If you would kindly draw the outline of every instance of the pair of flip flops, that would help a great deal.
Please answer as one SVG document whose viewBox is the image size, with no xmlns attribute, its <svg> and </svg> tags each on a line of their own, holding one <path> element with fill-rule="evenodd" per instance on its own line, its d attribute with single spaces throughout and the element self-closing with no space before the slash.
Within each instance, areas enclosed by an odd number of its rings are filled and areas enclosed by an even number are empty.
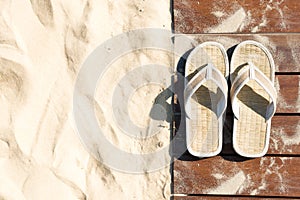
<svg viewBox="0 0 300 200">
<path fill-rule="evenodd" d="M 274 87 L 275 66 L 274 61 L 268 49 L 258 42 L 252 41 L 244 41 L 238 45 L 234 50 L 230 64 L 225 49 L 221 44 L 214 42 L 206 42 L 199 45 L 190 53 L 186 63 L 185 76 L 184 104 L 186 117 L 186 134 L 188 151 L 193 155 L 199 157 L 208 157 L 217 155 L 221 152 L 223 140 L 223 126 L 225 119 L 227 105 L 228 93 L 229 88 L 227 82 L 229 77 L 231 83 L 230 96 L 234 120 L 233 129 L 233 146 L 235 151 L 242 156 L 247 157 L 260 157 L 266 154 L 269 144 L 271 119 L 276 110 L 276 91 Z"/>
</svg>

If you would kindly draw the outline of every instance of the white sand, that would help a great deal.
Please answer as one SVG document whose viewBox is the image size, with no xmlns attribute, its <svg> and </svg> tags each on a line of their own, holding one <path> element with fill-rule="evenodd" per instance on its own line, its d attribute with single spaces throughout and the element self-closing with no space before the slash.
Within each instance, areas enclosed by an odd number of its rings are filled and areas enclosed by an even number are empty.
<svg viewBox="0 0 300 200">
<path fill-rule="evenodd" d="M 5 0 L 0 3 L 0 117 L 0 199 L 169 199 L 170 193 L 170 175 L 168 167 L 155 172 L 136 175 L 116 171 L 106 167 L 91 156 L 83 146 L 78 138 L 72 116 L 72 99 L 74 83 L 81 64 L 91 51 L 105 40 L 129 30 L 146 27 L 171 29 L 170 2 L 165 0 L 150 1 L 140 0 L 73 0 L 45 1 L 33 0 L 29 1 Z M 165 53 L 140 51 L 129 55 L 114 63 L 100 84 L 105 84 L 106 89 L 102 91 L 100 86 L 97 91 L 96 100 L 101 102 L 109 121 L 111 116 L 111 110 L 107 106 L 113 89 L 116 85 L 118 80 L 128 71 L 140 65 L 156 63 L 167 66 L 172 66 L 172 58 Z M 131 140 L 118 129 L 114 123 L 111 130 L 106 132 L 112 143 L 122 150 L 135 153 L 144 153 L 156 151 L 169 142 L 169 123 L 162 119 L 162 128 L 157 136 L 148 141 Z M 132 120 L 141 126 L 148 126 L 150 106 L 152 101 L 162 90 L 161 86 L 142 87 L 132 97 L 129 107 Z M 141 112 L 141 101 L 147 99 Z M 148 98 L 143 97 L 144 93 L 148 93 Z"/>
</svg>

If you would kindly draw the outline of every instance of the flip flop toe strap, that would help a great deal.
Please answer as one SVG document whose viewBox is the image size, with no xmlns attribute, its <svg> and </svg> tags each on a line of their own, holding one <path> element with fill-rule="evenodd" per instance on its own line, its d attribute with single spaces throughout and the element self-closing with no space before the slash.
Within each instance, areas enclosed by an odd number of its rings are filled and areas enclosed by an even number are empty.
<svg viewBox="0 0 300 200">
<path fill-rule="evenodd" d="M 253 63 L 249 62 L 238 74 L 236 78 L 234 79 L 232 83 L 230 95 L 231 99 L 233 112 L 236 119 L 239 119 L 240 112 L 239 109 L 239 105 L 237 102 L 237 96 L 238 94 L 245 85 L 251 80 L 255 80 L 268 94 L 270 98 L 269 103 L 266 110 L 265 117 L 266 122 L 270 120 L 275 113 L 276 109 L 276 104 L 277 94 L 272 82 L 271 82 L 269 78 L 258 69 Z"/>
<path fill-rule="evenodd" d="M 213 64 L 209 63 L 206 66 L 200 70 L 186 85 L 184 92 L 184 104 L 186 115 L 189 119 L 191 115 L 191 110 L 190 103 L 189 103 L 193 94 L 207 81 L 210 80 L 214 82 L 220 89 L 221 93 L 222 91 L 222 96 L 220 100 L 218 101 L 217 106 L 217 111 L 216 111 L 218 118 L 223 115 L 226 109 L 227 103 L 227 97 L 228 89 L 227 82 L 223 75 L 222 74 Z"/>
</svg>

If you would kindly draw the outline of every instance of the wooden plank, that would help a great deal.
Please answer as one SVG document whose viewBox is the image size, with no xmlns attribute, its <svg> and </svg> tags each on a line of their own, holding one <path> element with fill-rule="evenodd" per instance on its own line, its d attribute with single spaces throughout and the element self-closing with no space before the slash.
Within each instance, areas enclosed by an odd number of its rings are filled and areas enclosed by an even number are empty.
<svg viewBox="0 0 300 200">
<path fill-rule="evenodd" d="M 300 25 L 299 21 L 300 15 L 300 3 L 296 0 L 236 0 L 212 0 L 208 1 L 182 0 L 174 0 L 173 6 L 174 10 L 174 24 L 175 32 L 180 33 L 222 33 L 226 32 L 235 33 L 253 33 L 286 32 L 300 32 Z"/>
<path fill-rule="evenodd" d="M 215 34 L 211 35 L 199 34 L 193 35 L 186 35 L 182 36 L 178 35 L 175 39 L 175 53 L 178 48 L 185 53 L 199 44 L 206 41 L 216 41 L 222 44 L 228 51 L 229 57 L 234 47 L 234 46 L 245 40 L 254 40 L 259 42 L 266 46 L 269 50 L 273 56 L 276 68 L 276 72 L 282 72 L 280 73 L 291 72 L 300 72 L 300 34 L 254 34 L 249 35 L 243 34 Z M 176 60 L 176 65 L 178 69 L 181 66 L 177 66 L 178 60 Z M 185 57 L 181 58 L 184 60 Z"/>
<path fill-rule="evenodd" d="M 218 156 L 205 159 L 200 159 L 191 161 L 179 160 L 175 160 L 174 165 L 174 194 L 210 194 L 233 195 L 251 195 L 274 196 L 285 196 L 300 197 L 300 189 L 299 185 L 300 179 L 300 157 L 265 157 L 254 159 L 248 159 L 240 157 L 228 156 Z"/>
<path fill-rule="evenodd" d="M 275 86 L 277 90 L 277 108 L 276 113 L 300 113 L 300 86 L 299 88 L 300 82 L 300 75 L 277 75 L 275 79 Z M 183 83 L 178 82 L 175 86 L 175 90 L 180 101 L 183 102 L 181 95 L 182 97 L 183 87 Z M 175 113 L 180 113 L 180 104 L 175 104 Z"/>
<path fill-rule="evenodd" d="M 276 77 L 277 83 L 277 95 L 278 93 L 277 102 L 278 100 L 277 107 L 277 112 L 282 113 L 299 113 L 300 109 L 300 103 L 299 80 L 300 76 L 298 75 L 293 76 L 291 75 L 287 75 L 285 76 L 278 76 Z"/>
<path fill-rule="evenodd" d="M 272 119 L 271 133 L 269 148 L 267 155 L 300 155 L 300 116 L 274 116 Z M 227 124 L 225 124 L 224 133 L 224 138 L 222 154 L 225 155 L 231 154 L 235 154 L 235 153 L 232 147 L 232 121 L 233 117 L 229 115 L 227 118 Z"/>
<path fill-rule="evenodd" d="M 300 155 L 300 116 L 274 116 L 272 119 L 271 134 L 269 148 L 267 155 Z M 179 126 L 185 127 L 184 119 L 181 119 L 181 116 L 175 116 L 175 125 L 176 129 L 175 131 L 176 137 L 174 137 L 174 141 L 173 152 L 175 157 L 183 157 L 186 159 L 191 160 L 196 159 L 187 152 L 182 155 L 181 154 L 187 149 L 186 144 L 186 135 L 184 127 L 181 131 L 176 132 L 179 130 Z M 232 115 L 227 115 L 226 120 L 224 125 L 223 134 L 224 138 L 223 141 L 222 155 L 230 155 L 235 154 L 232 145 L 232 135 L 233 119 Z"/>
<path fill-rule="evenodd" d="M 274 116 L 272 119 L 271 127 L 270 140 L 269 149 L 267 155 L 300 155 L 300 116 Z M 221 154 L 224 155 L 232 154 L 236 154 L 232 146 L 232 138 L 233 116 L 229 114 L 226 119 L 226 123 L 224 126 L 224 135 L 223 148 Z M 185 156 L 191 156 L 190 154 Z"/>
<path fill-rule="evenodd" d="M 173 200 L 218 200 L 222 199 L 229 200 L 233 199 L 244 200 L 252 200 L 259 199 L 270 200 L 274 200 L 274 197 L 270 197 L 266 196 L 265 197 L 261 196 L 257 197 L 252 196 L 250 197 L 239 196 L 221 195 L 216 195 L 210 196 L 206 195 L 201 195 L 197 196 L 175 196 L 174 195 Z"/>
<path fill-rule="evenodd" d="M 279 75 L 277 79 L 279 83 L 278 90 L 278 106 L 277 113 L 279 113 L 279 116 L 273 117 L 272 121 L 271 134 L 270 145 L 269 149 L 268 154 L 281 154 L 291 155 L 300 154 L 300 115 L 296 116 L 293 115 L 289 116 L 281 116 L 280 117 L 280 113 L 299 113 L 299 99 L 300 101 L 299 94 L 299 75 Z M 233 154 L 235 153 L 232 147 L 232 134 L 233 118 L 231 109 L 228 103 L 227 113 L 227 117 L 224 126 L 224 142 L 223 147 L 222 154 Z M 185 127 L 185 123 L 184 118 L 181 118 L 180 104 L 177 102 L 183 102 L 182 98 L 183 84 L 178 83 L 183 81 L 178 79 L 175 85 L 175 91 L 179 97 L 179 101 L 176 101 L 177 97 L 176 96 L 174 105 L 175 119 L 175 127 L 177 131 L 180 127 Z M 177 135 L 174 140 L 174 144 L 173 151 L 175 156 L 179 156 L 184 152 L 186 148 L 185 134 L 185 130 L 184 128 L 179 132 L 175 131 Z M 183 156 L 187 157 L 192 156 L 188 154 Z"/>
<path fill-rule="evenodd" d="M 300 155 L 300 116 L 275 116 L 272 120 L 271 135 L 269 149 L 268 154 L 289 154 Z"/>
</svg>

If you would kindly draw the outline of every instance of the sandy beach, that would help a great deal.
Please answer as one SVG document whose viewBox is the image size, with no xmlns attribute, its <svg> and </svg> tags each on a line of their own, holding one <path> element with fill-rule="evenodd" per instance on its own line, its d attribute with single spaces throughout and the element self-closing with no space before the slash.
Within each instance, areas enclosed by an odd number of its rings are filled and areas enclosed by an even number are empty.
<svg viewBox="0 0 300 200">
<path fill-rule="evenodd" d="M 96 154 L 85 147 L 93 143 L 88 140 L 82 140 L 76 126 L 73 114 L 73 93 L 78 74 L 85 60 L 98 46 L 118 35 L 141 28 L 153 28 L 171 30 L 170 2 L 165 0 L 150 1 L 144 0 L 75 0 L 71 1 L 37 0 L 26 1 L 6 0 L 0 3 L 0 111 L 0 199 L 156 199 L 169 199 L 171 185 L 170 166 L 165 166 L 152 172 L 140 172 L 136 174 L 112 168 L 101 162 L 102 151 Z M 158 151 L 168 145 L 170 138 L 170 124 L 166 111 L 163 115 L 159 114 L 160 110 L 153 111 L 153 106 L 158 97 L 165 89 L 164 85 L 150 84 L 151 76 L 145 73 L 142 80 L 148 80 L 145 84 L 133 90 L 131 94 L 123 93 L 128 99 L 127 109 L 129 115 L 121 115 L 117 121 L 129 120 L 142 130 L 150 127 L 154 120 L 160 127 L 151 137 L 141 138 L 126 134 L 116 120 L 113 101 L 114 92 L 124 76 L 142 66 L 157 64 L 171 70 L 173 59 L 170 53 L 155 49 L 142 49 L 123 55 L 119 55 L 108 67 L 103 76 L 98 79 L 94 97 L 89 100 L 95 107 L 95 112 L 98 123 L 108 141 L 117 148 L 126 153 L 141 155 Z M 127 84 L 135 85 L 136 79 L 132 76 L 126 79 Z M 166 77 L 166 85 L 171 84 L 171 77 Z M 148 40 L 142 37 L 137 39 Z M 125 98 L 121 96 L 119 101 Z"/>
</svg>

